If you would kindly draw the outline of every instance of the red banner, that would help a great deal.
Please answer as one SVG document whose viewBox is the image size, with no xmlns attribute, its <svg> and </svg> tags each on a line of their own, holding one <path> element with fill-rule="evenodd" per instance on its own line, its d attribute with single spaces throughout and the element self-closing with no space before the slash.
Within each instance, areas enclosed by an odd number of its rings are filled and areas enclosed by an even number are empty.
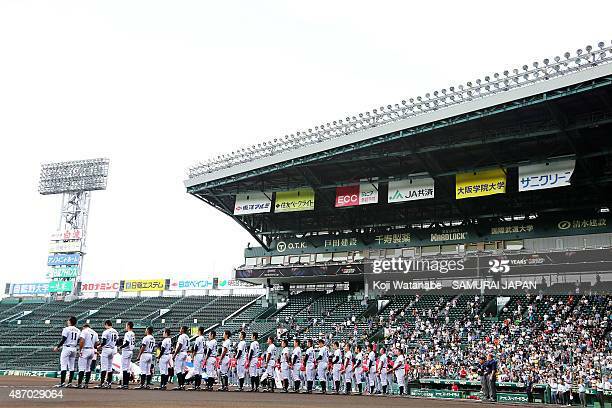
<svg viewBox="0 0 612 408">
<path fill-rule="evenodd" d="M 342 207 L 355 206 L 359 205 L 359 199 L 360 189 L 359 185 L 350 185 L 352 186 L 337 187 L 336 192 L 335 207 Z"/>
</svg>

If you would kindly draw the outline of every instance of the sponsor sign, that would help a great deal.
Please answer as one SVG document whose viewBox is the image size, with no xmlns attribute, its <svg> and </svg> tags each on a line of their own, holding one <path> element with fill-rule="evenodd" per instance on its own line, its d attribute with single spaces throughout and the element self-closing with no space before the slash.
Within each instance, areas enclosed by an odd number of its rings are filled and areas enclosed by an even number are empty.
<svg viewBox="0 0 612 408">
<path fill-rule="evenodd" d="M 389 182 L 388 195 L 388 202 L 393 203 L 410 201 L 434 198 L 435 189 L 434 188 L 434 182 L 433 178 L 410 178 L 410 179 L 391 181 Z"/>
<path fill-rule="evenodd" d="M 78 266 L 74 265 L 67 265 L 69 266 L 50 267 L 46 275 L 46 277 L 50 279 L 59 278 L 74 278 L 78 276 Z"/>
<path fill-rule="evenodd" d="M 497 393 L 497 402 L 516 403 L 528 403 L 528 398 L 526 393 Z"/>
<path fill-rule="evenodd" d="M 463 392 L 457 391 L 446 390 L 428 389 L 410 389 L 410 395 L 413 396 L 429 398 L 441 398 L 448 399 L 459 398 L 463 398 Z"/>
<path fill-rule="evenodd" d="M 248 193 L 236 195 L 236 198 L 234 208 L 234 215 L 241 215 L 270 212 L 272 207 L 271 200 L 271 193 L 255 192 Z"/>
<path fill-rule="evenodd" d="M 378 182 L 362 182 L 359 186 L 359 205 L 374 204 L 378 203 Z"/>
<path fill-rule="evenodd" d="M 456 199 L 460 199 L 485 196 L 504 193 L 506 192 L 506 174 L 504 169 L 492 169 L 456 174 Z"/>
<path fill-rule="evenodd" d="M 161 291 L 165 290 L 165 279 L 151 279 L 147 280 L 127 280 L 123 281 L 123 286 L 122 290 L 125 292 L 155 291 Z"/>
<path fill-rule="evenodd" d="M 353 185 L 349 186 L 336 187 L 335 207 L 339 208 L 340 207 L 356 206 L 359 205 L 360 197 L 360 189 L 359 185 Z"/>
<path fill-rule="evenodd" d="M 81 282 L 81 292 L 118 292 L 120 289 L 120 281 L 103 281 L 99 282 Z"/>
<path fill-rule="evenodd" d="M 72 229 L 74 230 L 59 231 L 52 234 L 50 239 L 53 241 L 79 240 L 83 238 L 82 230 L 80 229 Z"/>
<path fill-rule="evenodd" d="M 216 288 L 214 284 L 216 277 L 211 279 L 195 280 L 170 280 L 169 290 L 194 290 L 217 289 L 226 289 L 231 283 L 227 280 L 218 280 L 218 284 Z"/>
<path fill-rule="evenodd" d="M 364 264 L 358 264 L 336 265 L 321 265 L 307 266 L 285 267 L 258 268 L 248 269 L 242 269 L 236 270 L 236 279 L 255 278 L 282 277 L 302 277 L 325 276 L 333 275 L 335 276 L 362 275 L 364 272 Z"/>
<path fill-rule="evenodd" d="M 78 265 L 80 262 L 80 254 L 76 253 L 77 254 L 50 254 L 48 257 L 48 261 L 47 265 L 50 266 L 74 265 Z"/>
<path fill-rule="evenodd" d="M 81 252 L 82 247 L 82 243 L 79 239 L 75 241 L 51 241 L 49 247 L 49 253 L 64 253 Z"/>
<path fill-rule="evenodd" d="M 63 281 L 59 280 L 55 280 L 57 281 L 53 281 L 49 282 L 48 290 L 51 293 L 72 292 L 74 285 L 74 281 L 70 280 L 65 280 Z"/>
<path fill-rule="evenodd" d="M 292 212 L 314 210 L 315 198 L 315 193 L 313 189 L 307 188 L 283 192 L 277 192 L 275 195 L 275 213 Z"/>
<path fill-rule="evenodd" d="M 575 159 L 568 160 L 554 161 L 545 163 L 520 166 L 518 170 L 519 178 L 518 176 L 519 183 L 518 187 L 520 192 L 570 186 L 570 179 L 575 168 Z"/>
<path fill-rule="evenodd" d="M 45 295 L 49 293 L 49 283 L 45 282 L 40 283 L 19 283 L 11 284 L 11 290 L 10 292 L 12 296 L 19 295 Z"/>
</svg>

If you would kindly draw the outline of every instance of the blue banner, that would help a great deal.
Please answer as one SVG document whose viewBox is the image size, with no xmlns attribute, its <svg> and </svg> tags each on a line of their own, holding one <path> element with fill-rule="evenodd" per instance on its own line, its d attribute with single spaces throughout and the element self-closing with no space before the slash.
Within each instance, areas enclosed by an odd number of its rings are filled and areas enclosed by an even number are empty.
<svg viewBox="0 0 612 408">
<path fill-rule="evenodd" d="M 11 284 L 11 292 L 10 290 L 11 295 L 45 295 L 49 293 L 49 283 L 43 282 L 41 283 L 21 283 Z"/>
<path fill-rule="evenodd" d="M 80 261 L 80 254 L 76 253 L 70 253 L 64 254 L 58 253 L 56 254 L 50 254 L 48 257 L 48 266 L 76 265 L 78 265 Z"/>
</svg>

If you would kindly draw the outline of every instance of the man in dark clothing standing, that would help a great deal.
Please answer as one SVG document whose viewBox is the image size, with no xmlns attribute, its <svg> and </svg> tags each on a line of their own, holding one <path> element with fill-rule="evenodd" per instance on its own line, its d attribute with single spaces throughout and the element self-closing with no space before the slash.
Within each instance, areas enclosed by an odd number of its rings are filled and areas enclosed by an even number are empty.
<svg viewBox="0 0 612 408">
<path fill-rule="evenodd" d="M 486 381 L 488 385 L 489 389 L 489 399 L 492 403 L 496 401 L 496 384 L 497 372 L 498 368 L 497 365 L 497 361 L 494 359 L 492 354 L 488 354 L 486 363 L 485 364 Z"/>
<path fill-rule="evenodd" d="M 484 357 L 480 357 L 477 367 L 477 373 L 480 379 L 481 385 L 482 400 L 485 401 L 490 398 L 489 388 L 487 379 L 486 374 L 486 365 Z"/>
</svg>

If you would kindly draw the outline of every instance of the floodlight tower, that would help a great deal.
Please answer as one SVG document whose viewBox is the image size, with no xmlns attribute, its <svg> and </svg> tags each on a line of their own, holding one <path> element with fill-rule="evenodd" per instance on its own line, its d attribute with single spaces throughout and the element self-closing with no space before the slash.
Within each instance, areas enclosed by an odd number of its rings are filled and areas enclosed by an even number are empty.
<svg viewBox="0 0 612 408">
<path fill-rule="evenodd" d="M 87 228 L 91 196 L 91 192 L 95 190 L 105 190 L 107 185 L 109 159 L 95 159 L 42 164 L 40 174 L 39 193 L 43 195 L 53 195 L 62 194 L 62 202 L 57 232 L 52 235 L 49 250 L 48 266 L 49 270 L 48 275 L 52 281 L 49 286 L 49 292 L 58 293 L 75 294 L 77 287 L 76 283 L 80 281 L 83 265 L 83 257 L 86 251 Z"/>
</svg>

